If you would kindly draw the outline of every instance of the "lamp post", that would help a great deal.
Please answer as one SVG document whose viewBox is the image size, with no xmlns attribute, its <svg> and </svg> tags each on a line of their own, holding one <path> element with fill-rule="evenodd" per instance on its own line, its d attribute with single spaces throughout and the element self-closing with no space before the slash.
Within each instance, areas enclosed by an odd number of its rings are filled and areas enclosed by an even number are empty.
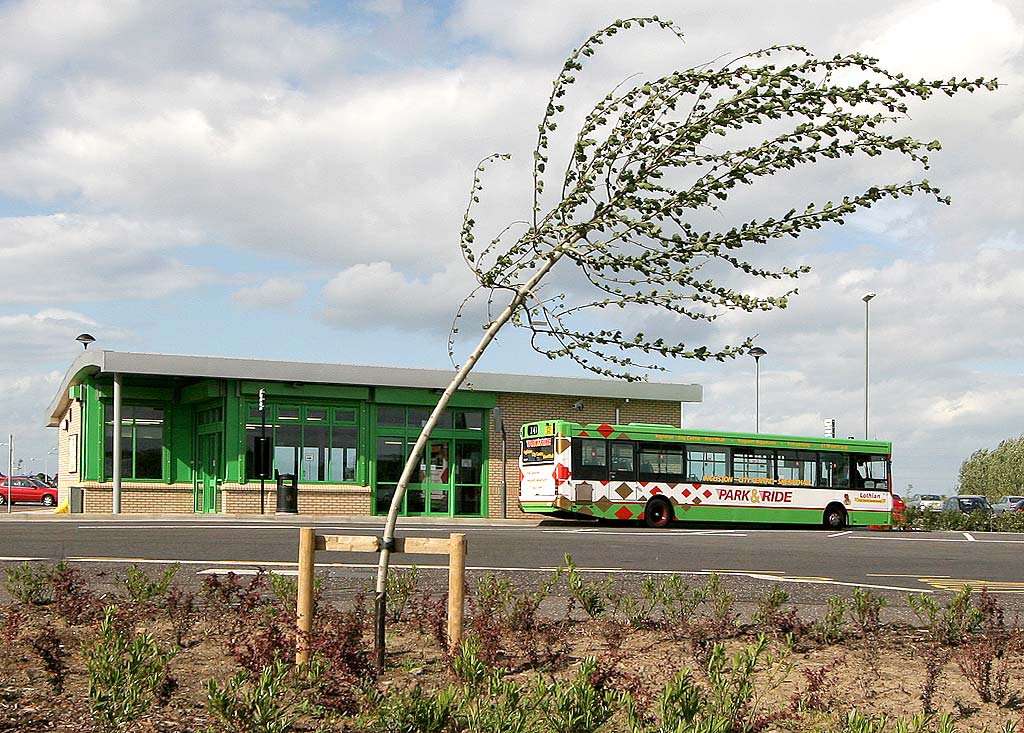
<svg viewBox="0 0 1024 733">
<path fill-rule="evenodd" d="M 6 443 L 9 448 L 7 482 L 7 499 L 6 503 L 7 509 L 7 513 L 11 512 L 13 492 L 14 460 L 14 441 L 13 434 L 9 434 L 9 439 Z"/>
<path fill-rule="evenodd" d="M 754 347 L 749 350 L 748 354 L 755 358 L 755 432 L 759 433 L 759 359 L 767 353 L 762 347 Z"/>
<path fill-rule="evenodd" d="M 864 330 L 865 336 L 864 366 L 865 370 L 864 387 L 864 439 L 867 440 L 869 436 L 868 431 L 868 420 L 869 364 L 869 302 L 878 295 L 874 292 L 867 292 L 862 298 L 865 304 L 865 326 Z"/>
<path fill-rule="evenodd" d="M 44 470 L 48 481 L 51 475 L 49 472 L 49 457 L 57 453 L 57 449 L 54 448 L 48 451 L 44 460 Z M 57 472 L 55 470 L 54 476 Z"/>
</svg>

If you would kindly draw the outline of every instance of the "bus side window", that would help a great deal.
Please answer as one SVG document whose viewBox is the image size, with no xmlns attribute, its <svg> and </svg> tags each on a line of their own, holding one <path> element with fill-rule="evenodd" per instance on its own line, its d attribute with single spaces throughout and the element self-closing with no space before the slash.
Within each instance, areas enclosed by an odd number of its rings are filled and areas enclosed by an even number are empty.
<svg viewBox="0 0 1024 733">
<path fill-rule="evenodd" d="M 684 451 L 682 446 L 666 445 L 655 443 L 640 444 L 638 457 L 639 469 L 639 480 L 651 482 L 679 482 L 685 480 L 684 469 Z"/>
<path fill-rule="evenodd" d="M 855 455 L 854 460 L 854 476 L 855 486 L 867 489 L 888 489 L 888 461 L 885 455 Z"/>
<path fill-rule="evenodd" d="M 776 476 L 779 484 L 801 486 L 817 486 L 817 455 L 812 452 L 787 450 L 779 450 L 776 455 Z"/>
<path fill-rule="evenodd" d="M 611 452 L 611 468 L 610 477 L 615 479 L 624 480 L 635 480 L 634 459 L 634 444 L 630 442 L 613 442 L 610 444 Z"/>
<path fill-rule="evenodd" d="M 849 455 L 840 453 L 820 453 L 819 458 L 819 486 L 834 488 L 850 488 L 851 465 Z"/>
<path fill-rule="evenodd" d="M 578 438 L 573 441 L 572 458 L 573 456 L 572 474 L 575 479 L 607 481 L 609 477 L 608 462 L 608 441 L 595 439 Z"/>
<path fill-rule="evenodd" d="M 765 481 L 771 479 L 772 463 L 772 451 L 753 448 L 735 448 L 733 452 L 733 467 L 732 476 L 738 480 L 743 479 L 759 479 Z"/>
<path fill-rule="evenodd" d="M 695 482 L 704 481 L 710 483 L 720 483 L 728 481 L 728 472 L 729 454 L 728 449 L 719 447 L 687 445 L 687 480 Z"/>
</svg>

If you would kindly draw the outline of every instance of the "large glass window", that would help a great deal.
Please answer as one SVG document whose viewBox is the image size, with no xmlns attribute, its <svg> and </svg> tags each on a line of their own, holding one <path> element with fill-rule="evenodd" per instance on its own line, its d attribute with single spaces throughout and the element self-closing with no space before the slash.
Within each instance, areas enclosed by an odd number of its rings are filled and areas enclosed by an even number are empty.
<svg viewBox="0 0 1024 733">
<path fill-rule="evenodd" d="M 122 405 L 120 467 L 122 479 L 163 479 L 163 412 L 162 408 L 134 405 Z M 113 475 L 113 406 L 107 406 L 107 414 L 109 418 L 105 423 L 105 445 L 104 458 L 105 476 L 109 478 Z"/>
<path fill-rule="evenodd" d="M 721 483 L 729 481 L 728 464 L 728 450 L 724 448 L 696 446 L 687 448 L 687 480 L 695 482 Z"/>
<path fill-rule="evenodd" d="M 380 437 L 377 442 L 376 451 L 376 489 L 374 502 L 375 513 L 381 514 L 387 513 L 398 482 L 401 476 L 405 460 L 405 442 L 403 438 Z"/>
<path fill-rule="evenodd" d="M 357 429 L 353 427 L 342 427 L 336 426 L 331 429 L 331 452 L 329 461 L 331 482 L 351 482 L 356 480 L 357 460 Z"/>
<path fill-rule="evenodd" d="M 482 508 L 482 447 L 479 440 L 455 440 L 455 479 L 454 514 L 459 515 L 480 515 Z"/>
<path fill-rule="evenodd" d="M 281 474 L 297 474 L 301 482 L 321 482 L 340 483 L 358 481 L 358 429 L 356 408 L 330 408 L 322 406 L 267 405 L 266 412 L 266 435 L 271 438 L 273 447 L 273 470 Z M 249 421 L 246 427 L 246 479 L 257 480 L 254 453 L 256 438 L 263 433 L 259 410 L 252 407 L 248 412 Z"/>
</svg>

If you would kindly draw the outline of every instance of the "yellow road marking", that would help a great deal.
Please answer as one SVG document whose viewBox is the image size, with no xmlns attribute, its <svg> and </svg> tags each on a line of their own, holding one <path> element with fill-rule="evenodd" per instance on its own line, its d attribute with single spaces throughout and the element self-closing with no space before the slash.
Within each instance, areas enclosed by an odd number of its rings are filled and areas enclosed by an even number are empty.
<svg viewBox="0 0 1024 733">
<path fill-rule="evenodd" d="M 772 570 L 733 569 L 705 569 L 701 572 L 711 573 L 728 574 L 749 574 L 753 573 L 758 574 L 785 575 L 784 571 Z"/>
<path fill-rule="evenodd" d="M 918 579 L 923 583 L 939 589 L 954 592 L 962 590 L 965 586 L 969 586 L 974 590 L 985 590 L 995 593 L 1024 593 L 1024 582 L 1004 581 L 992 581 L 973 579 L 958 579 L 946 577 L 923 577 Z"/>
</svg>

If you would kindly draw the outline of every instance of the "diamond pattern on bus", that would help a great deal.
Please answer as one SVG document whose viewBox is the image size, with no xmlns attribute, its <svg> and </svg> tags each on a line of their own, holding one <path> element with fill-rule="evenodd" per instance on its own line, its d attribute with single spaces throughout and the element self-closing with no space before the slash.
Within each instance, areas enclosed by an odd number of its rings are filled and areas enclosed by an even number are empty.
<svg viewBox="0 0 1024 733">
<path fill-rule="evenodd" d="M 711 491 L 706 489 L 703 493 L 704 498 L 709 498 L 714 494 Z"/>
<path fill-rule="evenodd" d="M 682 492 L 681 493 L 684 498 L 688 498 L 690 497 L 692 492 L 687 488 L 684 488 Z"/>
<path fill-rule="evenodd" d="M 613 504 L 606 496 L 602 496 L 595 504 L 595 505 L 602 513 L 606 513 Z"/>
<path fill-rule="evenodd" d="M 602 424 L 596 429 L 604 438 L 608 438 L 614 431 L 614 430 L 610 425 L 606 424 Z"/>
<path fill-rule="evenodd" d="M 621 506 L 615 513 L 616 517 L 621 520 L 627 520 L 632 518 L 633 514 L 631 510 L 625 506 Z"/>
<path fill-rule="evenodd" d="M 615 489 L 615 493 L 622 499 L 627 499 L 631 497 L 633 492 L 626 483 L 622 483 Z"/>
<path fill-rule="evenodd" d="M 657 495 L 663 493 L 661 489 L 659 487 L 655 486 L 649 491 L 650 495 Z"/>
</svg>

